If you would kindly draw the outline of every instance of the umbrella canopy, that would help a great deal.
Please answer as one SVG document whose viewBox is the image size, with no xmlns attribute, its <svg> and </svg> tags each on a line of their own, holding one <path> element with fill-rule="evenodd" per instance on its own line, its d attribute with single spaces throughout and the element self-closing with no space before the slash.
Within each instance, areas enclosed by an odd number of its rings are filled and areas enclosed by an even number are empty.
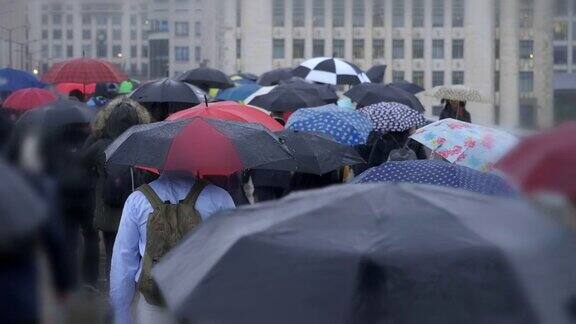
<svg viewBox="0 0 576 324">
<path fill-rule="evenodd" d="M 336 103 L 339 98 L 336 92 L 335 86 L 328 84 L 320 84 L 307 82 L 300 78 L 294 78 L 281 82 L 277 87 L 277 89 L 293 89 L 308 90 L 312 91 L 317 92 L 319 97 L 327 104 Z"/>
<path fill-rule="evenodd" d="M 259 77 L 257 75 L 250 73 L 240 73 L 232 75 L 231 74 L 230 78 L 233 82 L 237 83 L 244 84 L 256 83 Z"/>
<path fill-rule="evenodd" d="M 55 91 L 63 95 L 69 95 L 72 91 L 76 90 L 81 92 L 82 93 L 87 97 L 93 95 L 96 91 L 96 85 L 95 83 L 91 84 L 87 84 L 85 85 L 78 83 L 60 83 L 55 86 Z"/>
<path fill-rule="evenodd" d="M 376 167 L 369 169 L 354 179 L 353 183 L 377 183 L 382 182 L 403 183 L 426 184 L 448 187 L 489 195 L 511 197 L 517 196 L 516 192 L 505 180 L 498 176 L 481 172 L 465 167 L 460 166 L 437 160 L 414 160 L 410 161 L 404 161 L 388 162 Z"/>
<path fill-rule="evenodd" d="M 374 83 L 383 83 L 384 81 L 386 71 L 387 67 L 386 65 L 375 65 L 370 68 L 366 73 L 370 80 Z"/>
<path fill-rule="evenodd" d="M 373 84 L 361 84 L 354 87 L 344 94 L 345 96 L 349 97 L 352 101 L 357 103 L 357 107 L 360 108 L 382 102 L 397 102 L 405 105 L 421 113 L 425 111 L 424 107 L 418 98 L 414 95 L 398 88 L 391 86 L 387 86 L 371 83 Z"/>
<path fill-rule="evenodd" d="M 22 115 L 16 124 L 16 128 L 34 126 L 44 130 L 50 130 L 57 129 L 63 126 L 73 124 L 88 124 L 92 121 L 96 114 L 96 110 L 90 109 L 84 104 L 76 100 L 60 99 L 45 106 L 32 110 L 28 111 Z"/>
<path fill-rule="evenodd" d="M 408 82 L 409 81 L 405 81 L 401 82 L 391 83 L 390 86 L 398 88 L 407 92 L 415 95 L 419 93 L 423 92 L 426 90 L 424 88 L 416 84 Z"/>
<path fill-rule="evenodd" d="M 552 220 L 539 215 L 525 202 L 431 186 L 405 184 L 338 185 L 321 190 L 296 193 L 280 201 L 239 209 L 212 217 L 162 259 L 152 272 L 170 309 L 180 317 L 196 323 L 537 323 L 570 323 L 572 319 L 567 307 L 576 290 L 576 260 L 573 234 Z"/>
<path fill-rule="evenodd" d="M 306 109 L 300 109 L 290 116 L 286 124 L 286 128 L 303 132 L 316 132 L 326 134 L 330 136 L 340 143 L 347 145 L 357 145 L 364 144 L 373 128 L 371 121 L 368 117 L 356 111 L 353 111 L 333 105 Z"/>
<path fill-rule="evenodd" d="M 127 80 L 123 81 L 119 84 L 118 91 L 119 94 L 128 94 L 135 90 L 139 85 L 140 84 L 138 81 L 129 79 L 131 80 Z"/>
<path fill-rule="evenodd" d="M 249 104 L 253 99 L 259 96 L 267 94 L 271 91 L 277 87 L 277 85 L 273 85 L 275 86 L 263 86 L 259 89 L 253 93 L 244 100 L 244 102 Z"/>
<path fill-rule="evenodd" d="M 462 85 L 452 85 L 450 86 L 439 86 L 432 89 L 428 95 L 434 97 L 438 99 L 461 101 L 468 102 L 474 102 L 483 103 L 488 101 L 482 96 L 478 90 Z"/>
<path fill-rule="evenodd" d="M 279 131 L 284 129 L 276 120 L 265 113 L 255 108 L 234 102 L 226 101 L 224 102 L 218 102 L 207 104 L 200 104 L 195 107 L 178 112 L 170 116 L 167 120 L 177 120 L 198 117 L 203 117 L 217 119 L 260 124 L 271 131 Z"/>
<path fill-rule="evenodd" d="M 288 87 L 281 88 L 278 86 L 267 94 L 258 96 L 248 102 L 251 105 L 257 106 L 273 112 L 284 112 L 295 111 L 301 108 L 314 107 L 321 106 L 326 104 L 320 97 L 317 91 L 312 89 L 307 89 Z"/>
<path fill-rule="evenodd" d="M 192 106 L 203 102 L 205 93 L 201 90 L 187 83 L 164 78 L 159 80 L 146 83 L 133 92 L 129 97 L 134 100 L 141 103 L 180 103 L 186 105 Z"/>
<path fill-rule="evenodd" d="M 551 131 L 524 139 L 519 145 L 508 154 L 498 163 L 497 167 L 505 172 L 509 179 L 520 186 L 526 193 L 543 192 L 550 192 L 562 194 L 576 202 L 576 140 L 576 123 L 572 122 L 563 125 Z"/>
<path fill-rule="evenodd" d="M 493 171 L 495 163 L 497 162 L 516 145 L 518 141 L 516 137 L 506 132 L 474 124 L 467 123 L 452 119 L 444 119 L 426 126 L 418 130 L 411 138 L 423 144 L 434 152 L 450 162 L 484 172 L 488 172 Z"/>
<path fill-rule="evenodd" d="M 45 203 L 37 193 L 18 172 L 3 161 L 0 161 L 0 174 L 2 174 L 2 180 L 0 183 L 0 207 L 2 211 L 0 214 L 0 248 L 4 253 L 11 245 L 18 246 L 22 239 L 34 239 L 33 235 L 38 231 L 40 227 L 47 218 L 47 207 Z"/>
<path fill-rule="evenodd" d="M 293 75 L 309 81 L 327 84 L 338 85 L 354 85 L 362 83 L 369 83 L 370 80 L 366 74 L 359 68 L 353 64 L 338 58 L 318 57 L 306 61 L 292 71 Z"/>
<path fill-rule="evenodd" d="M 107 61 L 89 58 L 78 58 L 54 64 L 50 70 L 42 77 L 42 81 L 52 84 L 65 83 L 78 83 L 83 84 L 102 83 L 109 82 L 118 83 L 127 79 L 127 77 L 113 64 Z"/>
<path fill-rule="evenodd" d="M 241 102 L 257 91 L 262 87 L 256 84 L 244 84 L 239 86 L 227 89 L 220 91 L 216 97 L 217 100 L 232 101 L 237 101 Z"/>
<path fill-rule="evenodd" d="M 390 102 L 383 103 L 385 102 L 364 107 L 358 110 L 359 112 L 368 116 L 371 120 L 375 130 L 382 132 L 403 132 L 415 127 L 419 127 L 425 125 L 427 121 L 422 114 L 402 104 Z"/>
<path fill-rule="evenodd" d="M 185 172 L 200 177 L 208 175 L 230 175 L 241 170 L 255 168 L 266 165 L 266 168 L 275 169 L 273 162 L 285 162 L 293 159 L 288 149 L 282 144 L 276 136 L 261 125 L 257 124 L 218 120 L 209 118 L 198 117 L 191 119 L 159 122 L 151 124 L 134 126 L 128 130 L 112 143 L 106 151 L 107 163 L 153 168 L 163 171 Z"/>
<path fill-rule="evenodd" d="M 11 92 L 22 89 L 29 88 L 44 88 L 45 84 L 41 82 L 33 75 L 25 71 L 9 68 L 0 69 L 0 92 Z"/>
<path fill-rule="evenodd" d="M 280 69 L 275 69 L 265 73 L 260 76 L 257 83 L 262 86 L 271 86 L 278 85 L 281 81 L 289 79 L 293 77 L 291 69 L 287 68 L 278 68 Z"/>
<path fill-rule="evenodd" d="M 17 90 L 7 97 L 3 104 L 4 108 L 12 109 L 21 112 L 40 107 L 49 103 L 57 100 L 57 96 L 50 91 L 44 89 L 38 88 L 27 88 L 25 89 Z"/>
<path fill-rule="evenodd" d="M 275 133 L 287 146 L 292 152 L 296 160 L 297 166 L 297 171 L 301 173 L 322 175 L 348 165 L 353 165 L 366 163 L 352 146 L 344 145 L 337 142 L 329 136 L 324 134 L 318 133 L 300 132 L 289 130 Z"/>
<path fill-rule="evenodd" d="M 229 88 L 234 86 L 233 82 L 230 79 L 226 74 L 219 70 L 205 67 L 206 68 L 197 68 L 186 72 L 179 77 L 178 80 L 192 84 L 206 91 L 212 88 L 220 89 L 224 89 Z"/>
</svg>

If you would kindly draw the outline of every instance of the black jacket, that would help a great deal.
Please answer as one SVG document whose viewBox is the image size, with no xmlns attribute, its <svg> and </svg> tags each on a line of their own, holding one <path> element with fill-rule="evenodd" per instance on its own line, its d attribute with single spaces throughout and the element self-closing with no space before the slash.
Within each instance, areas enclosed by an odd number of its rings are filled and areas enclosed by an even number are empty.
<svg viewBox="0 0 576 324">
<path fill-rule="evenodd" d="M 459 115 L 458 112 L 452 108 L 448 106 L 446 106 L 441 113 L 439 120 L 440 119 L 441 120 L 450 118 L 466 122 L 471 123 L 471 116 L 470 114 L 465 108 L 461 109 L 461 111 Z"/>
</svg>

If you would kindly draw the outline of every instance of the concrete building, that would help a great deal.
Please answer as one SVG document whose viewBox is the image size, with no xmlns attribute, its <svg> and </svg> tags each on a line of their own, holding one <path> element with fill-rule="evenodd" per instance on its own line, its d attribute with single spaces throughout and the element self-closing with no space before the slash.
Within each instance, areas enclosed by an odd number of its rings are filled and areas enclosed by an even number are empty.
<svg viewBox="0 0 576 324">
<path fill-rule="evenodd" d="M 229 0 L 227 6 L 226 20 L 220 25 L 220 34 L 226 46 L 223 64 L 226 70 L 260 73 L 273 68 L 295 66 L 308 58 L 316 56 L 335 56 L 347 59 L 366 69 L 375 64 L 388 64 L 387 81 L 410 80 L 427 88 L 447 84 L 466 84 L 479 89 L 492 104 L 471 104 L 469 107 L 476 122 L 487 124 L 500 124 L 506 127 L 544 127 L 552 125 L 552 3 L 548 0 L 282 0 Z M 423 97 L 431 115 L 437 115 L 440 111 L 437 101 Z"/>
</svg>

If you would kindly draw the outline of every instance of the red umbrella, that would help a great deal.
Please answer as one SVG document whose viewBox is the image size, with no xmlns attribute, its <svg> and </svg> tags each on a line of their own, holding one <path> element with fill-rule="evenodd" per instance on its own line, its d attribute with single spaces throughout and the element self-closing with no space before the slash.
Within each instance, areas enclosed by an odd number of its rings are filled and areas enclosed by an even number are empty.
<svg viewBox="0 0 576 324">
<path fill-rule="evenodd" d="M 2 107 L 12 109 L 22 112 L 43 106 L 57 100 L 57 96 L 53 93 L 47 90 L 38 88 L 26 88 L 13 92 L 4 102 Z"/>
<path fill-rule="evenodd" d="M 268 115 L 258 109 L 232 101 L 226 101 L 222 102 L 211 103 L 206 106 L 206 104 L 200 104 L 192 108 L 180 111 L 170 116 L 167 120 L 176 120 L 197 117 L 203 117 L 215 119 L 234 121 L 242 122 L 257 123 L 262 125 L 271 131 L 280 131 L 284 128 L 278 122 Z"/>
<path fill-rule="evenodd" d="M 76 90 L 77 90 L 83 93 L 87 96 L 88 96 L 92 95 L 95 91 L 96 85 L 95 83 L 85 85 L 78 83 L 60 83 L 55 86 L 56 91 L 61 94 L 66 95 L 68 95 L 71 91 Z"/>
<path fill-rule="evenodd" d="M 93 83 L 100 83 L 109 82 L 118 83 L 127 79 L 128 79 L 117 67 L 109 62 L 103 60 L 87 58 L 80 58 L 66 61 L 53 65 L 51 69 L 42 77 L 42 81 L 53 84 L 62 83 L 79 83 L 85 85 Z"/>
<path fill-rule="evenodd" d="M 564 194 L 569 198 L 576 202 L 576 122 L 571 122 L 563 125 L 554 130 L 527 138 L 497 164 L 497 168 L 505 172 L 508 177 L 522 188 L 525 192 L 530 193 L 546 191 Z"/>
</svg>

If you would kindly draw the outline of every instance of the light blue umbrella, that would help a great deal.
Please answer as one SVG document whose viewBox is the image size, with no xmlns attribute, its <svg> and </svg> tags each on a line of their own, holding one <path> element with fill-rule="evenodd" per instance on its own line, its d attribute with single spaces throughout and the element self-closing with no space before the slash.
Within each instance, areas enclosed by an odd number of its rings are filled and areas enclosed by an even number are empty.
<svg viewBox="0 0 576 324">
<path fill-rule="evenodd" d="M 216 97 L 216 99 L 220 100 L 229 101 L 236 101 L 241 102 L 257 91 L 262 87 L 256 84 L 244 84 L 239 86 L 227 89 L 220 91 Z"/>
<path fill-rule="evenodd" d="M 327 134 L 333 138 L 338 142 L 348 145 L 358 145 L 366 143 L 368 137 L 373 128 L 370 118 L 358 112 L 339 107 L 333 104 L 320 107 L 301 109 L 297 110 L 289 119 L 286 128 L 298 131 L 316 132 Z"/>
</svg>

